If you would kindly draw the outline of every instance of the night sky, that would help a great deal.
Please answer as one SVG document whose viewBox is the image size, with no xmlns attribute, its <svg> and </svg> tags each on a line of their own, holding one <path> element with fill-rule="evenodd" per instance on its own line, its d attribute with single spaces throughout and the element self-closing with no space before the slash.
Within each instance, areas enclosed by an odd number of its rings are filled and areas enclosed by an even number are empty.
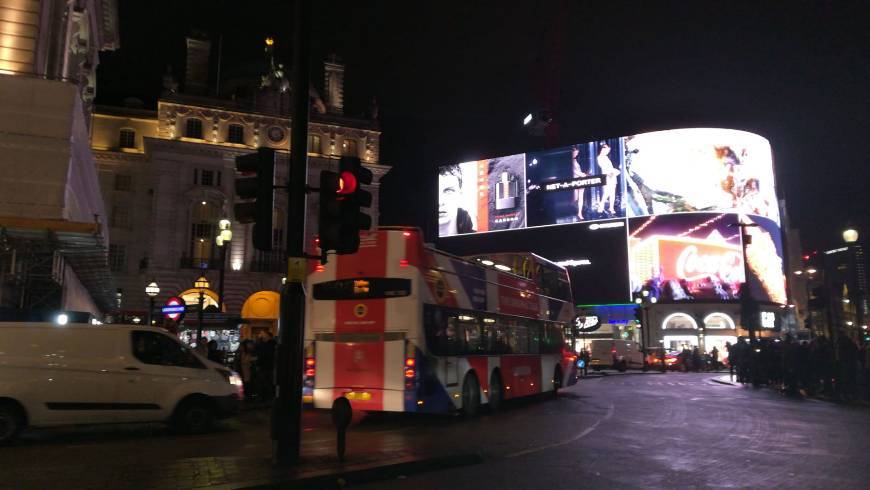
<svg viewBox="0 0 870 490">
<path fill-rule="evenodd" d="M 432 226 L 435 207 L 434 168 L 442 164 L 517 153 L 546 145 L 524 134 L 521 123 L 525 114 L 552 102 L 560 130 L 556 145 L 677 127 L 723 127 L 748 130 L 769 138 L 774 150 L 780 198 L 786 198 L 792 225 L 801 228 L 805 249 L 836 245 L 848 220 L 870 237 L 870 220 L 866 208 L 868 112 L 868 34 L 862 2 L 833 1 L 745 2 L 726 1 L 628 2 L 608 1 L 472 2 L 314 2 L 312 73 L 316 85 L 322 84 L 322 59 L 334 51 L 346 62 L 345 109 L 348 115 L 364 115 L 373 96 L 378 98 L 383 133 L 381 161 L 394 167 L 383 183 L 381 223 Z M 262 59 L 262 38 L 275 36 L 279 55 L 290 65 L 290 3 L 275 1 L 126 1 L 120 2 L 121 50 L 104 54 L 99 70 L 98 104 L 118 104 L 126 97 L 137 97 L 153 108 L 167 64 L 184 73 L 184 36 L 193 29 L 207 30 L 216 45 L 223 34 L 222 70 L 225 76 L 245 72 Z"/>
</svg>

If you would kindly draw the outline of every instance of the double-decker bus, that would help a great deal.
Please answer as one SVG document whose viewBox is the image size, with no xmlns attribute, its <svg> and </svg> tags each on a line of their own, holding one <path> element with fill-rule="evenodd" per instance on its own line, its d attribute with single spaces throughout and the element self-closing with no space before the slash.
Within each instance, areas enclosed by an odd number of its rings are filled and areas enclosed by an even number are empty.
<svg viewBox="0 0 870 490">
<path fill-rule="evenodd" d="M 444 412 L 460 410 L 473 415 L 483 403 L 495 409 L 506 399 L 549 392 L 576 381 L 574 358 L 565 346 L 564 332 L 573 316 L 570 285 L 565 269 L 533 254 L 512 254 L 493 257 L 460 258 L 425 246 L 418 228 L 381 228 L 376 231 L 362 233 L 358 253 L 331 257 L 326 265 L 311 266 L 306 285 L 305 358 L 303 399 L 318 408 L 329 408 L 337 397 L 345 396 L 355 409 L 369 411 Z"/>
</svg>

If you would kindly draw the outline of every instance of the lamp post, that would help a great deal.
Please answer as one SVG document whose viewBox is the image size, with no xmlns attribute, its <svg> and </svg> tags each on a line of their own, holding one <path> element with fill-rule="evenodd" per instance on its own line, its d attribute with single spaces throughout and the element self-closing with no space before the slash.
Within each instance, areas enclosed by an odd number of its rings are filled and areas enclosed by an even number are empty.
<svg viewBox="0 0 870 490">
<path fill-rule="evenodd" d="M 202 329 L 204 318 L 204 304 L 205 290 L 209 288 L 210 284 L 205 276 L 200 276 L 194 283 L 194 288 L 198 289 L 199 294 L 198 301 L 198 319 L 196 341 L 196 346 L 199 347 L 202 339 Z"/>
<path fill-rule="evenodd" d="M 226 262 L 227 248 L 232 239 L 231 222 L 226 219 L 221 219 L 219 222 L 219 232 L 215 239 L 217 245 L 221 251 L 219 275 L 218 308 L 219 313 L 223 311 L 224 301 L 224 285 Z"/>
<path fill-rule="evenodd" d="M 652 340 L 649 336 L 648 332 L 650 328 L 649 321 L 649 309 L 652 304 L 656 304 L 658 300 L 654 295 L 651 295 L 649 289 L 645 288 L 635 296 L 635 303 L 638 304 L 641 311 L 642 316 L 640 328 L 641 332 L 640 338 L 641 342 L 641 348 L 643 355 L 643 370 L 646 371 L 648 367 L 647 364 L 647 344 Z"/>
<path fill-rule="evenodd" d="M 156 282 L 153 281 L 147 285 L 145 289 L 145 293 L 149 298 L 149 308 L 147 316 L 147 325 L 151 326 L 152 322 L 152 314 L 153 316 L 155 297 L 160 293 L 160 289 Z"/>
</svg>

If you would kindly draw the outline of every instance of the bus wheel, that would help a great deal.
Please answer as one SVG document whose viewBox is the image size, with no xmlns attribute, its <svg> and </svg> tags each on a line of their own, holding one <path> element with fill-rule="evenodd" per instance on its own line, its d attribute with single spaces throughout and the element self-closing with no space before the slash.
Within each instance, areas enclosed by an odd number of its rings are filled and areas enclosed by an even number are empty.
<svg viewBox="0 0 870 490">
<path fill-rule="evenodd" d="M 462 390 L 462 410 L 465 416 L 472 417 L 476 415 L 479 409 L 480 403 L 480 392 L 479 383 L 475 374 L 473 373 L 468 373 L 465 377 Z"/>
<path fill-rule="evenodd" d="M 558 397 L 558 391 L 562 386 L 562 372 L 560 367 L 556 366 L 554 373 L 553 380 L 553 397 Z"/>
<path fill-rule="evenodd" d="M 494 370 L 491 376 L 490 380 L 488 397 L 489 399 L 489 407 L 491 411 L 499 411 L 504 395 L 501 377 L 498 370 Z"/>
</svg>

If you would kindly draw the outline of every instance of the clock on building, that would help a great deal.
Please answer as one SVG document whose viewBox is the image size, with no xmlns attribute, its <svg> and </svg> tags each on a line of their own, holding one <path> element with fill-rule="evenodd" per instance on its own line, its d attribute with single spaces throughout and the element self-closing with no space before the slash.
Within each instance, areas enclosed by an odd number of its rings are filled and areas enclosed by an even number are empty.
<svg viewBox="0 0 870 490">
<path fill-rule="evenodd" d="M 269 128 L 267 133 L 270 140 L 276 143 L 282 141 L 285 137 L 285 132 L 281 127 L 273 126 Z"/>
</svg>

